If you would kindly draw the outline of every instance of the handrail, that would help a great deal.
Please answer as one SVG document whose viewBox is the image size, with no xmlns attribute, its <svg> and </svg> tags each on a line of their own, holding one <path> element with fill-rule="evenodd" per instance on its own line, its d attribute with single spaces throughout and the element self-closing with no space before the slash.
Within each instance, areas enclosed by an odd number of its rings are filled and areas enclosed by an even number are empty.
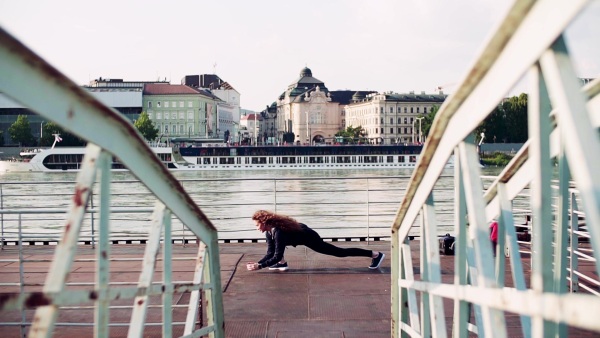
<svg viewBox="0 0 600 338">
<path fill-rule="evenodd" d="M 102 172 L 101 187 L 102 194 L 101 205 L 108 203 L 107 190 L 109 170 L 106 159 L 109 154 L 117 157 L 163 203 L 155 208 L 153 224 L 138 287 L 143 290 L 145 285 L 152 277 L 153 263 L 158 252 L 159 238 L 163 230 L 170 233 L 170 218 L 166 217 L 172 213 L 186 225 L 206 246 L 206 261 L 204 251 L 198 253 L 198 268 L 208 270 L 204 275 L 209 288 L 203 291 L 208 295 L 208 316 L 210 324 L 197 332 L 219 337 L 224 335 L 223 311 L 217 231 L 214 226 L 152 151 L 130 122 L 115 110 L 106 106 L 73 82 L 1 28 L 0 30 L 0 90 L 23 106 L 56 123 L 73 134 L 89 141 L 82 167 L 75 190 L 61 243 L 57 246 L 53 266 L 61 267 L 50 271 L 44 289 L 47 297 L 54 292 L 62 293 L 65 289 L 63 283 L 75 251 L 79 229 L 95 178 L 96 170 Z M 34 323 L 29 333 L 33 336 L 52 336 L 58 307 L 46 304 L 37 307 Z M 129 332 L 130 336 L 142 336 L 147 304 L 143 295 L 138 297 Z M 109 298 L 96 300 L 99 307 L 95 329 L 95 336 L 107 336 L 107 303 Z M 106 284 L 104 279 L 108 278 L 108 264 L 103 259 L 99 265 L 98 295 L 106 295 Z M 100 235 L 107 235 L 109 207 L 103 207 L 100 219 Z M 108 252 L 107 238 L 100 236 L 99 254 Z M 163 328 L 163 334 L 170 335 L 170 317 L 165 309 L 166 318 Z M 164 297 L 165 306 L 170 306 L 168 291 Z M 191 333 L 193 323 L 186 325 L 186 335 Z M 16 301 L 15 308 L 23 307 L 25 303 Z M 195 321 L 196 313 L 187 319 Z M 164 248 L 170 255 L 170 245 Z M 196 271 L 202 277 L 203 271 Z"/>
<path fill-rule="evenodd" d="M 472 333 L 482 336 L 504 337 L 516 334 L 527 337 L 565 336 L 568 327 L 600 333 L 600 324 L 590 311 L 600 311 L 600 299 L 596 295 L 567 293 L 590 289 L 578 283 L 578 259 L 585 258 L 591 260 L 596 274 L 600 272 L 600 179 L 597 169 L 600 165 L 599 112 L 600 80 L 596 80 L 582 89 L 570 61 L 563 32 L 589 2 L 584 0 L 561 2 L 546 0 L 516 0 L 457 89 L 440 108 L 392 226 L 392 336 L 397 337 L 407 335 L 444 337 L 448 335 L 442 298 L 454 300 L 452 335 L 463 338 Z M 512 88 L 526 73 L 531 83 L 528 98 L 528 141 L 491 186 L 483 192 L 473 133 Z M 455 250 L 454 283 L 443 282 L 435 235 L 437 227 L 433 185 L 442 171 L 444 163 L 453 152 L 455 160 Z M 529 189 L 532 218 L 531 280 L 528 285 L 515 222 L 513 200 L 525 189 Z M 413 222 L 418 219 L 421 224 L 420 282 L 413 275 L 408 234 Z M 500 255 L 493 257 L 488 221 L 498 219 L 497 251 L 508 253 L 507 259 Z M 579 229 L 582 220 L 589 232 L 590 253 L 584 256 Z M 520 315 L 519 332 L 512 332 L 506 324 L 505 311 Z M 556 190 L 552 188 L 552 175 L 557 172 Z M 579 191 L 573 195 L 571 181 Z M 512 281 L 506 283 L 505 274 L 510 274 Z M 559 164 L 556 168 L 551 165 L 553 160 Z"/>
</svg>

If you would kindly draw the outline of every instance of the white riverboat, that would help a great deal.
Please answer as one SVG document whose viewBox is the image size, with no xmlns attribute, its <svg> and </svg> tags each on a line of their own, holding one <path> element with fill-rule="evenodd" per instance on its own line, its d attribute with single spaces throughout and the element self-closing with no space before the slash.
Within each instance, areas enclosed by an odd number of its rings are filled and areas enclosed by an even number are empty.
<svg viewBox="0 0 600 338">
<path fill-rule="evenodd" d="M 81 168 L 81 163 L 85 154 L 86 147 L 53 147 L 51 148 L 37 148 L 25 149 L 21 151 L 18 158 L 0 160 L 0 173 L 5 172 L 60 172 L 79 171 Z M 153 146 L 151 148 L 159 157 L 168 168 L 175 168 L 171 161 L 173 148 L 164 146 Z M 127 171 L 127 168 L 117 159 L 113 157 L 111 165 L 112 170 L 117 171 Z"/>
<path fill-rule="evenodd" d="M 170 170 L 249 170 L 272 169 L 368 169 L 397 168 L 410 169 L 414 168 L 422 149 L 422 145 L 330 145 L 308 146 L 231 146 L 224 143 L 198 146 L 179 147 L 153 146 L 152 150 Z M 55 147 L 48 149 L 33 149 L 22 152 L 20 160 L 0 160 L 0 172 L 60 172 L 80 170 L 85 151 L 85 147 Z M 113 157 L 112 170 L 119 171 L 127 170 L 119 160 Z M 453 167 L 452 157 L 446 166 Z"/>
</svg>

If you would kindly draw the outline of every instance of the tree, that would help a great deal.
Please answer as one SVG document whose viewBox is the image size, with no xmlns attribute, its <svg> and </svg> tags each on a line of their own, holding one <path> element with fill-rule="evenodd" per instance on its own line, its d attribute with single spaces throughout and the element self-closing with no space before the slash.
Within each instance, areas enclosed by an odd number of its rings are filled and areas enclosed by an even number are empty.
<svg viewBox="0 0 600 338">
<path fill-rule="evenodd" d="M 149 141 L 156 139 L 158 135 L 159 131 L 155 126 L 153 121 L 151 120 L 146 112 L 142 112 L 139 117 L 134 123 L 134 125 L 145 139 Z"/>
<path fill-rule="evenodd" d="M 490 143 L 524 143 L 528 138 L 527 102 L 527 94 L 523 93 L 518 96 L 514 96 L 505 100 L 499 105 L 494 110 L 480 125 L 476 130 L 477 139 L 478 141 L 482 132 L 485 134 L 485 142 Z"/>
<path fill-rule="evenodd" d="M 344 130 L 338 131 L 335 135 L 336 138 L 341 138 L 343 143 L 351 143 L 364 142 L 366 137 L 366 133 L 362 126 L 355 127 L 349 126 Z"/>
<path fill-rule="evenodd" d="M 32 134 L 30 123 L 26 115 L 19 115 L 16 120 L 9 128 L 9 134 L 13 142 L 18 142 L 20 146 L 31 146 L 35 145 L 35 140 Z"/>
<path fill-rule="evenodd" d="M 434 120 L 436 115 L 439 110 L 439 106 L 437 105 L 433 105 L 435 106 L 432 106 L 431 110 L 428 114 L 424 116 L 423 120 L 421 122 L 422 133 L 427 137 L 428 137 L 430 131 Z"/>
</svg>

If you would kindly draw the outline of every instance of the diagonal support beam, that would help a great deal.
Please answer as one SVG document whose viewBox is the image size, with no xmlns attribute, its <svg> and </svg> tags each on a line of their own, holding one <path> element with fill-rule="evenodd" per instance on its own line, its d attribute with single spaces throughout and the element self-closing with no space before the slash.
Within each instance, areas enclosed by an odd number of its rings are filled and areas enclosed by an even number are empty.
<svg viewBox="0 0 600 338">
<path fill-rule="evenodd" d="M 164 216 L 166 209 L 162 203 L 157 202 L 152 216 L 149 238 L 144 254 L 142 270 L 139 278 L 138 285 L 138 289 L 147 289 L 152 285 L 152 281 L 155 270 L 157 258 L 160 246 L 160 239 L 162 235 Z M 141 338 L 143 335 L 148 304 L 149 302 L 148 295 L 144 294 L 136 297 L 134 301 L 132 314 L 130 322 L 130 327 L 128 333 L 128 338 Z"/>
<path fill-rule="evenodd" d="M 96 176 L 96 167 L 101 150 L 98 146 L 89 143 L 84 157 L 81 170 L 77 175 L 75 191 L 68 210 L 67 217 L 61 239 L 55 250 L 55 254 L 52 262 L 43 288 L 43 292 L 48 293 L 59 293 L 63 290 L 71 268 L 77 247 L 81 227 Z M 29 333 L 29 337 L 50 337 L 53 331 L 55 322 L 58 315 L 58 307 L 55 305 L 46 305 L 38 308 L 35 313 Z"/>
</svg>

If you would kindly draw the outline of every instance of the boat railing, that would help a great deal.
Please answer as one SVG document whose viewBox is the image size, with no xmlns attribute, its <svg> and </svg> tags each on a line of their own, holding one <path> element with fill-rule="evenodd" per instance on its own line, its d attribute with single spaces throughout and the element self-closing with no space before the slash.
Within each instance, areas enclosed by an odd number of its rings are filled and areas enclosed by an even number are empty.
<svg viewBox="0 0 600 338">
<path fill-rule="evenodd" d="M 224 337 L 223 308 L 218 241 L 218 235 L 214 226 L 142 138 L 137 130 L 122 114 L 105 105 L 50 65 L 0 27 L 0 91 L 14 101 L 88 142 L 81 169 L 68 199 L 67 212 L 62 214 L 61 238 L 54 248 L 54 257 L 49 267 L 45 284 L 34 292 L 29 289 L 21 289 L 17 292 L 2 294 L 0 308 L 3 316 L 12 311 L 23 312 L 29 309 L 35 310 L 34 320 L 27 322 L 23 314 L 23 321 L 17 324 L 21 328 L 20 336 L 25 336 L 25 330 L 29 328 L 30 336 L 51 336 L 57 328 L 59 313 L 67 308 L 93 304 L 95 308 L 93 335 L 97 337 L 109 337 L 110 306 L 116 299 L 132 303 L 130 320 L 127 326 L 131 337 L 143 337 L 151 297 L 160 298 L 161 331 L 163 336 L 170 337 L 173 333 L 173 320 L 172 301 L 177 289 L 190 294 L 187 315 L 184 319 L 183 335 Z M 148 241 L 145 245 L 144 259 L 137 284 L 130 286 L 117 286 L 110 284 L 110 190 L 111 178 L 110 161 L 113 156 L 119 159 L 155 197 L 152 215 L 145 220 L 150 224 L 146 229 Z M 98 241 L 96 245 L 95 284 L 75 290 L 66 282 L 78 255 L 79 239 L 92 193 L 97 185 L 100 193 L 97 224 Z M 183 284 L 172 281 L 171 262 L 173 255 L 171 236 L 171 216 L 180 220 L 199 240 L 193 283 Z M 162 281 L 162 287 L 153 287 L 153 278 L 157 269 L 158 252 L 161 247 L 163 252 Z M 203 293 L 207 306 L 199 316 L 200 297 Z M 197 328 L 198 318 L 208 318 L 201 327 Z"/>
</svg>

